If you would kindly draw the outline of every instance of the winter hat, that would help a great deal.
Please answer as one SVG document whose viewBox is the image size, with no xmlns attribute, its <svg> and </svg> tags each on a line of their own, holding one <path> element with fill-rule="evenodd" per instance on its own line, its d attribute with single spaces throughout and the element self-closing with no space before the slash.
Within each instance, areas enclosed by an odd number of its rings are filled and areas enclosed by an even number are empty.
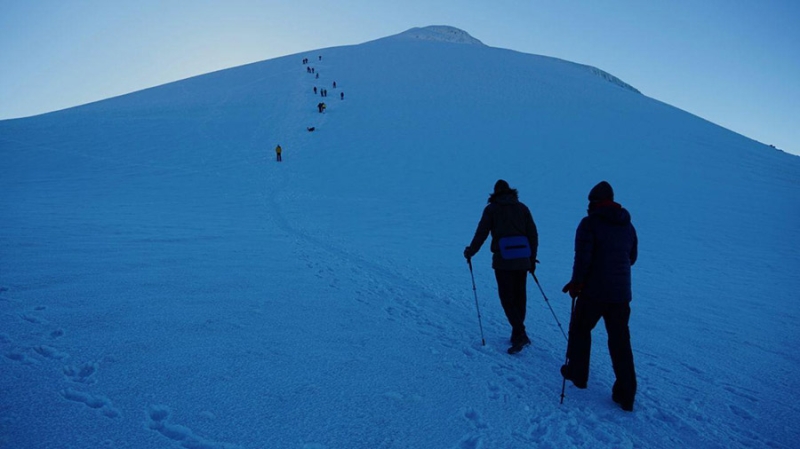
<svg viewBox="0 0 800 449">
<path fill-rule="evenodd" d="M 495 183 L 494 188 L 494 194 L 510 191 L 511 189 L 507 181 L 500 179 Z"/>
<path fill-rule="evenodd" d="M 592 188 L 588 196 L 589 202 L 596 202 L 608 200 L 609 201 L 613 201 L 614 197 L 614 193 L 612 188 L 610 184 L 606 181 L 602 181 Z"/>
</svg>

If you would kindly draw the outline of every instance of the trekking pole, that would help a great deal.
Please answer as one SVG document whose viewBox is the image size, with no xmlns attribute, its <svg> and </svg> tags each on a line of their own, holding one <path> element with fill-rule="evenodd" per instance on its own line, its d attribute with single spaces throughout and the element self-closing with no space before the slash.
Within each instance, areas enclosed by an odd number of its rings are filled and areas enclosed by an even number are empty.
<svg viewBox="0 0 800 449">
<path fill-rule="evenodd" d="M 531 274 L 535 281 L 543 297 L 555 319 L 558 325 L 561 330 L 562 334 L 568 342 L 568 338 L 564 330 L 553 309 L 540 284 L 535 274 L 531 272 Z M 574 309 L 574 303 L 573 306 Z"/>
<path fill-rule="evenodd" d="M 562 377 L 562 387 L 560 400 L 560 404 L 564 404 L 563 403 L 565 396 L 566 377 Z M 572 301 L 570 317 L 570 326 L 571 328 L 572 318 L 574 313 L 575 303 L 575 298 L 572 298 Z M 567 352 L 565 358 L 565 366 L 569 366 L 569 355 L 568 351 L 569 345 L 569 339 L 567 339 Z"/>
<path fill-rule="evenodd" d="M 471 262 L 471 259 L 467 259 L 472 280 L 472 286 L 474 294 L 476 307 L 481 335 L 482 345 L 485 346 L 485 341 L 483 332 L 482 327 L 481 316 L 478 303 L 476 287 L 474 277 L 473 270 Z"/>
</svg>

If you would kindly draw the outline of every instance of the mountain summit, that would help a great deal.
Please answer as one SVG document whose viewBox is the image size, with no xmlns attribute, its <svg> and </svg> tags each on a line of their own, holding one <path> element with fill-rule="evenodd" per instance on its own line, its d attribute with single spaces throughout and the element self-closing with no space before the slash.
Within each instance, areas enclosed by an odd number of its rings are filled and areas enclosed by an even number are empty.
<svg viewBox="0 0 800 449">
<path fill-rule="evenodd" d="M 432 25 L 434 26 L 416 27 L 395 35 L 380 40 L 415 40 L 475 45 L 480 46 L 486 46 L 483 42 L 475 38 L 465 31 L 455 27 L 443 25 Z M 637 89 L 615 76 L 595 67 L 581 64 L 576 64 L 594 75 L 599 77 L 618 86 L 632 91 L 636 93 L 641 93 Z"/>
<path fill-rule="evenodd" d="M 465 31 L 451 26 L 438 25 L 436 26 L 416 27 L 388 38 L 398 40 L 405 39 L 409 39 L 444 42 L 461 44 L 484 45 L 481 41 L 473 37 Z"/>
</svg>

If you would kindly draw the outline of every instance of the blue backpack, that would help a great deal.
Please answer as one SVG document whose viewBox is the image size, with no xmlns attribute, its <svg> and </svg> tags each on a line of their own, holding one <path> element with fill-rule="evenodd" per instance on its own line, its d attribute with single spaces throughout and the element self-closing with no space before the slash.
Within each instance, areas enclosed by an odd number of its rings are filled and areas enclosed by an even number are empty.
<svg viewBox="0 0 800 449">
<path fill-rule="evenodd" d="M 501 257 L 506 260 L 525 258 L 529 258 L 531 255 L 531 250 L 527 236 L 511 236 L 502 238 L 498 241 Z"/>
</svg>

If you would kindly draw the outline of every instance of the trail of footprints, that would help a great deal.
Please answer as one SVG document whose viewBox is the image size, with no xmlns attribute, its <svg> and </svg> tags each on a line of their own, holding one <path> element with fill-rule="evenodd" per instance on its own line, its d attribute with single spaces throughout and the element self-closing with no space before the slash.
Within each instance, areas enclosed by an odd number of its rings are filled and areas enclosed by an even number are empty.
<svg viewBox="0 0 800 449">
<path fill-rule="evenodd" d="M 41 344 L 27 347 L 16 343 L 7 333 L 0 333 L 0 350 L 5 358 L 22 365 L 35 366 L 43 366 L 49 362 L 56 363 L 61 362 L 60 369 L 68 386 L 58 392 L 59 396 L 66 400 L 96 411 L 101 416 L 111 419 L 118 419 L 123 415 L 108 397 L 83 391 L 99 383 L 100 364 L 96 362 L 70 363 L 71 355 L 55 347 L 55 341 L 66 335 L 63 329 L 57 328 L 45 334 L 47 340 Z M 157 432 L 182 447 L 189 449 L 239 449 L 239 446 L 208 440 L 197 435 L 191 430 L 183 426 L 167 422 L 172 412 L 166 407 L 157 405 L 149 407 L 146 411 L 146 428 Z M 45 306 L 37 306 L 33 310 L 17 314 L 19 319 L 29 324 L 44 327 L 50 327 L 50 323 L 40 315 L 46 312 Z M 8 293 L 8 288 L 0 287 L 0 300 L 8 300 L 3 296 Z"/>
<path fill-rule="evenodd" d="M 24 365 L 41 365 L 50 361 L 66 363 L 60 366 L 66 382 L 71 386 L 60 391 L 59 395 L 66 400 L 82 404 L 91 409 L 98 410 L 103 417 L 116 418 L 120 417 L 120 412 L 107 397 L 82 391 L 76 388 L 82 386 L 91 386 L 97 382 L 96 374 L 99 368 L 99 364 L 95 362 L 69 363 L 70 355 L 54 346 L 54 342 L 65 335 L 64 329 L 57 328 L 46 334 L 49 340 L 41 344 L 30 347 L 26 347 L 16 344 L 7 334 L 0 334 L 0 342 L 4 347 L 4 354 L 6 358 Z M 46 310 L 46 306 L 37 306 L 33 310 L 17 314 L 21 320 L 30 324 L 49 328 L 49 322 L 41 316 Z M 8 289 L 0 289 L 1 293 Z"/>
</svg>

